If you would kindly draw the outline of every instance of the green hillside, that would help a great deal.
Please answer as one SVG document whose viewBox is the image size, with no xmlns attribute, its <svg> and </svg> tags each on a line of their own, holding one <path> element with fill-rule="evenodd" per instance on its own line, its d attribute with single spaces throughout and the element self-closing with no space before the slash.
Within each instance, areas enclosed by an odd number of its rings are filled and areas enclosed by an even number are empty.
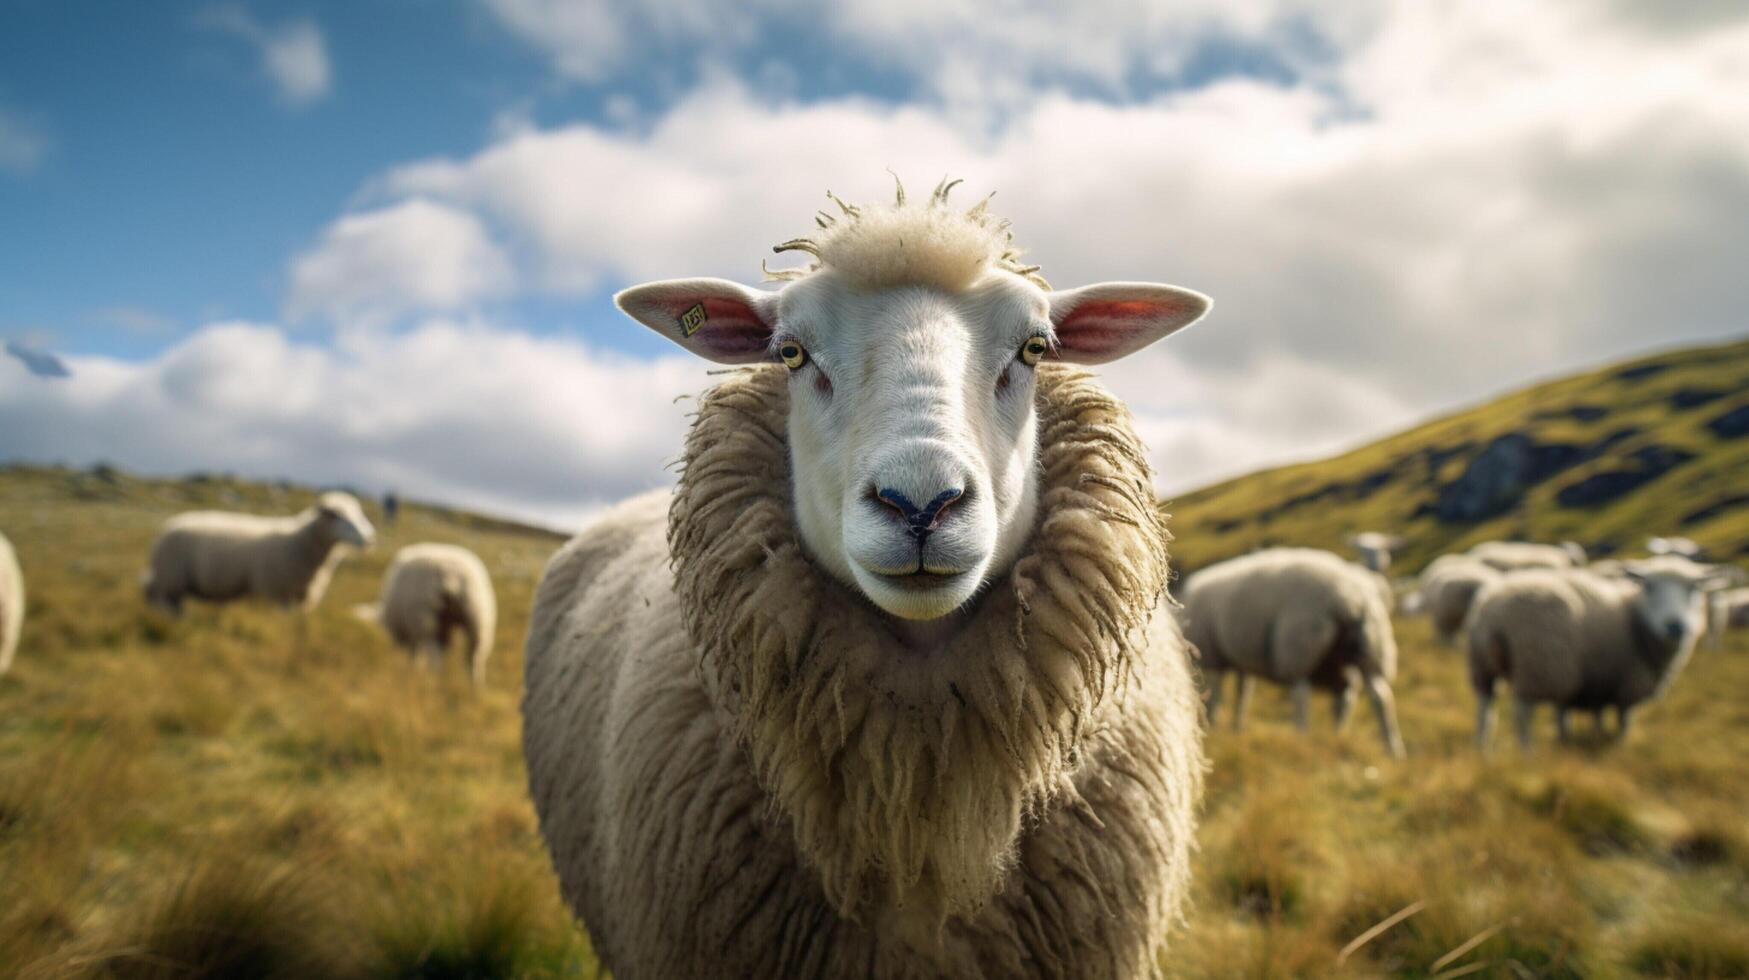
<svg viewBox="0 0 1749 980">
<path fill-rule="evenodd" d="M 1175 556 L 1186 571 L 1263 545 L 1292 544 L 1341 549 L 1347 533 L 1371 529 L 1399 532 L 1409 540 L 1399 566 L 1412 572 L 1434 556 L 1486 539 L 1577 540 L 1595 555 L 1634 551 L 1649 534 L 1680 534 L 1697 540 L 1714 558 L 1749 558 L 1749 340 L 1663 353 L 1532 386 L 1421 425 L 1335 458 L 1261 471 L 1187 494 L 1167 503 L 1176 537 Z"/>
</svg>

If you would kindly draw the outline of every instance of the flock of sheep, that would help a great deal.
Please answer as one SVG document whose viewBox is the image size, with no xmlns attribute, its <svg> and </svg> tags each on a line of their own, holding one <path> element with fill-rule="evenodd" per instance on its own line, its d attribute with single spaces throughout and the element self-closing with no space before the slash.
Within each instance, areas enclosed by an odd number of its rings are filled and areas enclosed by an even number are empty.
<svg viewBox="0 0 1749 980">
<path fill-rule="evenodd" d="M 1468 647 L 1468 674 L 1477 698 L 1476 743 L 1485 750 L 1491 737 L 1495 689 L 1503 679 L 1511 689 L 1518 739 L 1528 746 L 1534 710 L 1543 703 L 1554 706 L 1559 736 L 1569 736 L 1569 711 L 1592 712 L 1600 729 L 1605 709 L 1614 709 L 1617 736 L 1625 734 L 1634 708 L 1663 691 L 1682 669 L 1703 630 L 1717 636 L 1742 618 L 1741 605 L 1749 590 L 1725 588 L 1738 573 L 1696 561 L 1700 550 L 1686 539 L 1652 538 L 1649 559 L 1588 562 L 1581 546 L 1495 541 L 1434 559 L 1398 602 L 1386 571 L 1401 539 L 1369 531 L 1350 539 L 1362 564 L 1314 549 L 1271 548 L 1219 563 L 1188 577 L 1178 591 L 1186 634 L 1201 652 L 1208 719 L 1215 721 L 1225 674 L 1238 673 L 1235 725 L 1241 724 L 1253 677 L 1290 688 L 1298 726 L 1307 727 L 1309 693 L 1315 689 L 1331 692 L 1336 723 L 1341 726 L 1358 691 L 1364 690 L 1372 700 L 1388 750 L 1402 756 L 1390 686 L 1397 657 L 1390 616 L 1393 607 L 1429 615 L 1439 639 Z"/>
<path fill-rule="evenodd" d="M 333 571 L 349 549 L 371 547 L 377 533 L 357 500 L 347 492 L 323 492 L 314 505 L 291 517 L 268 517 L 217 511 L 186 512 L 169 520 L 152 546 L 143 588 L 147 603 L 174 616 L 188 597 L 218 603 L 251 597 L 306 612 L 321 602 Z M 486 567 L 474 553 L 453 544 L 422 543 L 400 548 L 385 574 L 380 602 L 354 610 L 362 618 L 379 623 L 394 641 L 420 663 L 436 669 L 453 636 L 461 635 L 474 684 L 481 684 L 492 647 L 496 621 L 496 598 Z"/>
<path fill-rule="evenodd" d="M 615 976 L 1154 976 L 1186 892 L 1204 761 L 1202 739 L 1228 673 L 1236 674 L 1236 724 L 1256 678 L 1289 687 L 1303 728 L 1313 689 L 1332 694 L 1338 724 L 1364 692 L 1391 754 L 1405 754 L 1390 683 L 1397 669 L 1390 535 L 1356 536 L 1364 566 L 1316 549 L 1267 549 L 1197 571 L 1170 596 L 1166 531 L 1147 457 L 1125 407 L 1076 366 L 1122 358 L 1201 318 L 1208 298 L 1178 287 L 1124 281 L 1053 291 L 986 207 L 951 209 L 945 180 L 926 201 L 863 208 L 838 201 L 817 235 L 778 246 L 811 257 L 771 292 L 713 279 L 668 280 L 628 289 L 615 300 L 633 318 L 700 357 L 740 368 L 701 399 L 677 485 L 610 509 L 554 557 L 540 583 L 527 638 L 522 734 L 532 797 L 565 897 Z M 1431 616 L 1441 637 L 1466 640 L 1485 743 L 1496 682 L 1509 682 L 1523 739 L 1535 704 L 1598 712 L 1613 706 L 1622 732 L 1633 708 L 1668 685 L 1694 647 L 1701 592 L 1721 583 L 1719 572 L 1680 554 L 1590 566 L 1574 548 L 1494 542 L 1430 564 L 1402 602 Z M 198 513 L 172 519 L 152 550 L 146 598 L 171 613 L 188 597 L 221 602 L 252 595 L 305 610 L 319 601 L 345 548 L 370 545 L 375 531 L 352 496 L 331 492 L 294 518 Z M 422 662 L 463 633 L 478 683 L 492 644 L 496 606 L 484 564 L 462 548 L 422 543 L 400 551 L 368 616 Z M 21 576 L 0 537 L 0 670 L 10 658 L 22 610 Z M 1740 621 L 1739 591 L 1715 602 L 1714 624 Z"/>
</svg>

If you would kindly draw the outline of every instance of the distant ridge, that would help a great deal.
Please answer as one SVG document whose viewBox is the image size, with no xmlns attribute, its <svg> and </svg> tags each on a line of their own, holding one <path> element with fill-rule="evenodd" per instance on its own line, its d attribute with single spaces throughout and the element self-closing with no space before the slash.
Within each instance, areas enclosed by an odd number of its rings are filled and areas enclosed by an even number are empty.
<svg viewBox="0 0 1749 980">
<path fill-rule="evenodd" d="M 1749 560 L 1749 340 L 1661 353 L 1534 385 L 1328 459 L 1260 471 L 1179 496 L 1163 505 L 1172 515 L 1175 561 L 1184 572 L 1257 547 L 1288 543 L 1344 550 L 1344 538 L 1353 531 L 1372 529 L 1399 532 L 1409 540 L 1397 567 L 1411 572 L 1438 554 L 1491 538 L 1579 541 L 1596 555 L 1636 552 L 1649 534 L 1680 534 L 1697 540 L 1714 559 Z"/>
</svg>

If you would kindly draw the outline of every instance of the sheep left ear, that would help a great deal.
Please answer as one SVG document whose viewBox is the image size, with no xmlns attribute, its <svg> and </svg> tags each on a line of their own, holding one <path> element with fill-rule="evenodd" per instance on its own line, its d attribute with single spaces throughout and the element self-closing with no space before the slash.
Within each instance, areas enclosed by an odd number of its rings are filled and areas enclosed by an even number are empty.
<svg viewBox="0 0 1749 980">
<path fill-rule="evenodd" d="M 1132 282 L 1110 282 L 1050 293 L 1050 313 L 1056 336 L 1055 357 L 1071 363 L 1101 364 L 1129 355 L 1197 321 L 1213 306 L 1209 297 L 1190 290 L 1163 284 Z"/>
<path fill-rule="evenodd" d="M 777 312 L 777 293 L 752 289 L 724 279 L 693 278 L 653 282 L 629 288 L 615 295 L 614 300 L 623 312 L 695 354 L 721 364 L 743 364 L 767 360 Z"/>
</svg>

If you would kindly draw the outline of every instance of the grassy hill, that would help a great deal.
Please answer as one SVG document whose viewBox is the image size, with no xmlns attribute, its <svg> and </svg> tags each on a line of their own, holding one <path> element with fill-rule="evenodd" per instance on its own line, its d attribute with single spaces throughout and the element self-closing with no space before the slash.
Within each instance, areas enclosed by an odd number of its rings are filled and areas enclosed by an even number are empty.
<svg viewBox="0 0 1749 980">
<path fill-rule="evenodd" d="M 1692 536 L 1718 558 L 1749 559 L 1749 340 L 1664 353 L 1533 386 L 1424 424 L 1335 458 L 1266 470 L 1183 495 L 1168 504 L 1177 541 L 1174 554 L 1185 571 L 1271 543 L 1341 548 L 1348 532 L 1372 529 L 1400 532 L 1410 542 L 1399 561 L 1410 571 L 1439 554 L 1488 539 L 1577 540 L 1598 555 L 1638 549 L 1650 533 Z"/>
<path fill-rule="evenodd" d="M 0 977 L 560 977 L 598 974 L 590 946 L 561 904 L 527 796 L 519 744 L 520 652 L 535 583 L 559 539 L 534 529 L 410 504 L 376 549 L 343 563 L 325 602 L 306 618 L 255 605 L 199 606 L 173 621 L 143 607 L 137 585 L 149 541 L 165 516 L 197 506 L 289 513 L 312 498 L 310 489 L 227 479 L 145 480 L 108 470 L 0 469 L 0 527 L 15 541 L 30 587 L 30 611 L 14 671 L 0 679 Z M 1247 731 L 1215 730 L 1190 917 L 1167 961 L 1177 977 L 1749 976 L 1749 700 L 1749 635 L 1703 651 L 1622 746 L 1589 741 L 1480 758 L 1469 744 L 1472 706 L 1459 656 L 1434 644 L 1425 621 L 1401 620 L 1398 703 L 1411 761 L 1393 764 L 1363 716 L 1345 732 L 1293 733 L 1284 697 L 1261 690 Z M 1662 357 L 1538 387 L 1327 462 L 1271 471 L 1178 501 L 1178 553 L 1202 562 L 1272 539 L 1335 545 L 1351 527 L 1402 528 L 1414 537 L 1411 562 L 1474 538 L 1515 533 L 1632 545 L 1644 530 L 1681 530 L 1719 549 L 1742 548 L 1745 509 L 1681 520 L 1743 492 L 1748 439 L 1719 439 L 1705 424 L 1747 398 L 1749 344 Z M 349 607 L 372 599 L 395 548 L 421 539 L 460 542 L 483 556 L 499 590 L 501 618 L 486 690 L 476 695 L 453 660 L 440 677 L 418 673 Z M 1540 445 L 1606 446 L 1534 483 L 1501 514 L 1460 526 L 1423 511 L 1496 438 L 1518 430 Z M 1633 454 L 1655 445 L 1693 454 L 1660 476 L 1601 505 L 1563 507 L 1562 488 L 1660 456 Z M 1381 921 L 1409 913 L 1345 957 L 1342 950 Z M 1568 461 L 1575 450 L 1527 450 L 1524 459 Z"/>
</svg>

